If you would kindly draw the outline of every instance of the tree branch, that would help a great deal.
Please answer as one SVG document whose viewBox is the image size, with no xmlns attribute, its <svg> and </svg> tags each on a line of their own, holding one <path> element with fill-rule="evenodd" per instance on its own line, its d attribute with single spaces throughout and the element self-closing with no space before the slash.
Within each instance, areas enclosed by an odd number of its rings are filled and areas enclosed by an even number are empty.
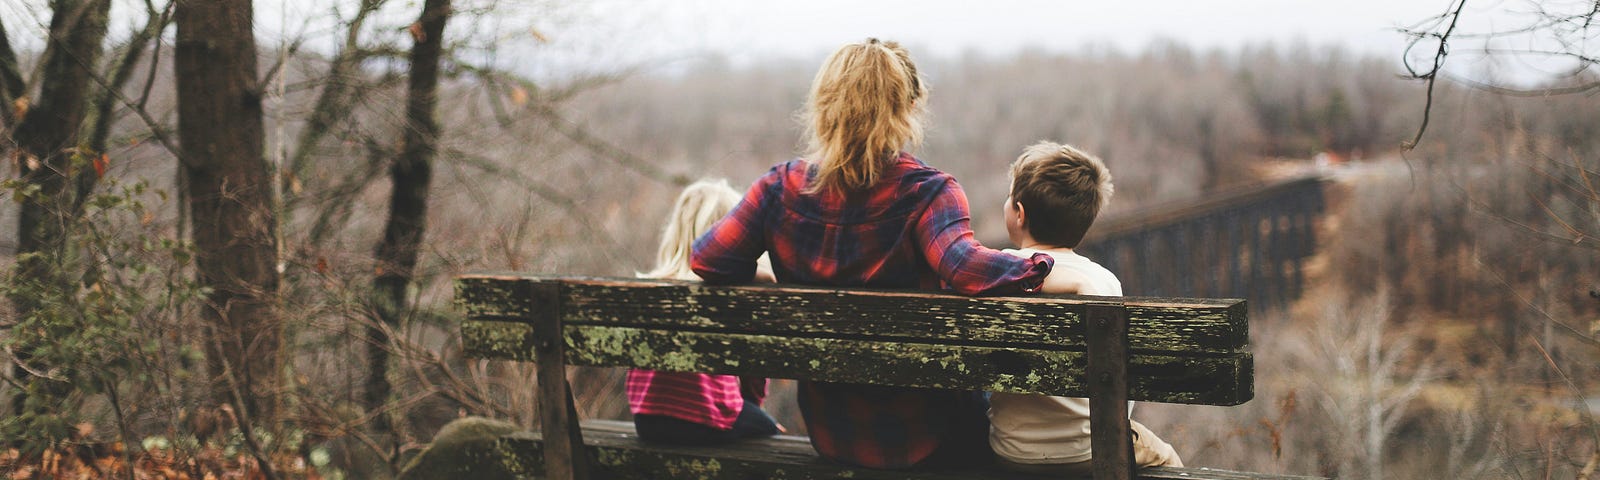
<svg viewBox="0 0 1600 480">
<path fill-rule="evenodd" d="M 160 41 L 160 34 L 161 30 L 157 30 L 156 41 L 151 56 L 151 64 L 139 100 L 136 104 L 138 109 L 142 110 L 146 107 L 158 73 L 163 42 Z M 176 3 L 175 1 L 169 1 L 161 14 L 163 26 L 170 22 L 173 9 Z M 146 0 L 147 10 L 153 10 L 153 4 Z"/>
<path fill-rule="evenodd" d="M 326 82 L 315 103 L 311 114 L 296 143 L 296 148 L 286 173 L 295 176 L 301 175 L 317 143 L 324 137 L 335 120 L 341 115 L 347 114 L 348 106 L 358 100 L 349 91 L 361 86 L 354 71 L 356 67 L 365 56 L 359 45 L 360 33 L 370 15 L 382 6 L 386 0 L 362 0 L 359 9 L 348 24 L 344 41 L 340 50 L 332 60 L 325 78 Z"/>
<path fill-rule="evenodd" d="M 513 179 L 546 202 L 558 207 L 582 228 L 586 236 L 592 239 L 602 240 L 612 244 L 603 250 L 610 252 L 618 251 L 612 238 L 591 221 L 591 216 L 583 214 L 579 206 L 579 201 L 570 196 L 564 195 L 549 186 L 530 177 L 520 170 L 504 168 L 492 159 L 458 149 L 451 148 L 443 151 L 443 157 L 467 165 L 496 177 Z"/>
<path fill-rule="evenodd" d="M 629 69 L 617 73 L 598 75 L 576 81 L 561 88 L 538 95 L 527 103 L 525 108 L 536 116 L 542 118 L 558 133 L 589 151 L 607 159 L 650 180 L 679 187 L 687 185 L 691 180 L 687 175 L 680 173 L 670 173 L 614 144 L 595 135 L 585 126 L 569 120 L 554 108 L 559 103 L 585 91 L 622 80 L 635 73 L 638 69 Z M 458 66 L 482 78 L 498 80 L 509 80 L 532 92 L 539 92 L 538 87 L 532 82 L 515 75 L 492 69 L 458 62 Z M 502 121 L 502 128 L 509 123 Z"/>
<path fill-rule="evenodd" d="M 1471 88 L 1501 95 L 1517 97 L 1544 97 L 1575 94 L 1581 94 L 1600 90 L 1600 81 L 1590 82 L 1577 85 L 1528 89 L 1491 84 L 1463 77 L 1446 74 L 1446 78 L 1452 82 L 1461 84 Z"/>
<path fill-rule="evenodd" d="M 691 180 L 687 175 L 680 173 L 670 174 L 653 164 L 640 158 L 621 148 L 593 134 L 586 126 L 570 121 L 548 104 L 530 102 L 530 109 L 537 115 L 544 118 L 556 131 L 575 143 L 596 154 L 609 159 L 625 168 L 654 181 L 680 187 L 688 185 Z"/>
<path fill-rule="evenodd" d="M 1404 150 L 1408 151 L 1415 148 L 1423 137 L 1430 121 L 1434 92 L 1438 77 L 1448 54 L 1448 41 L 1456 27 L 1467 0 L 1456 0 L 1456 7 L 1453 12 L 1440 19 L 1449 18 L 1450 22 L 1444 33 L 1436 35 L 1432 34 L 1425 35 L 1417 34 L 1407 49 L 1414 47 L 1422 40 L 1431 36 L 1438 38 L 1439 44 L 1434 57 L 1432 68 L 1426 73 L 1419 75 L 1409 62 L 1409 58 L 1406 59 L 1406 66 L 1412 77 L 1427 80 L 1427 90 L 1423 115 L 1419 128 L 1414 138 L 1402 146 Z"/>
<path fill-rule="evenodd" d="M 170 18 L 163 13 L 156 10 L 153 5 L 146 1 L 148 18 L 145 25 L 130 38 L 125 45 L 123 54 L 109 82 L 96 98 L 94 106 L 95 110 L 94 122 L 90 130 L 89 153 L 96 156 L 105 154 L 109 137 L 115 121 L 115 96 L 129 81 L 148 43 L 165 29 Z M 76 176 L 75 194 L 72 199 L 71 211 L 74 216 L 81 211 L 89 195 L 100 178 L 100 174 L 90 175 L 85 174 Z M 153 62 L 150 69 L 154 71 L 156 66 Z"/>
</svg>

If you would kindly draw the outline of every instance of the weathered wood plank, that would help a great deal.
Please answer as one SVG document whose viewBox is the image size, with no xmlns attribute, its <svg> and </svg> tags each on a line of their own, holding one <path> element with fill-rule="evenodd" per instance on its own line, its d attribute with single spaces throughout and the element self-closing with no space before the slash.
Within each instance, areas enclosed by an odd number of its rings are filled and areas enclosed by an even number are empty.
<svg viewBox="0 0 1600 480">
<path fill-rule="evenodd" d="M 534 361 L 536 347 L 534 327 L 532 323 L 470 319 L 462 322 L 461 329 L 462 342 L 466 353 L 472 357 L 524 361 Z"/>
<path fill-rule="evenodd" d="M 1044 394 L 1082 397 L 1088 394 L 1083 377 L 1087 360 L 1083 352 L 1037 350 L 997 347 L 921 344 L 845 339 L 802 339 L 752 335 L 665 331 L 582 325 L 564 327 L 569 364 L 588 366 L 627 366 L 664 371 L 697 372 L 919 387 Z M 1224 357 L 1179 357 L 1136 353 L 1131 360 L 1130 398 L 1134 400 L 1209 405 L 1236 405 L 1249 400 L 1252 393 L 1251 359 L 1247 353 Z M 469 344 L 469 354 L 481 353 Z"/>
<path fill-rule="evenodd" d="M 974 468 L 933 471 L 904 472 L 862 469 L 829 463 L 818 458 L 805 437 L 782 436 L 713 447 L 691 447 L 640 443 L 626 422 L 584 422 L 587 452 L 596 476 L 602 478 L 623 478 L 731 480 L 761 479 L 814 480 L 854 479 L 861 480 L 950 480 L 978 478 L 1000 480 L 1040 480 L 1053 477 L 1013 473 L 991 468 Z M 519 433 L 502 438 L 498 445 L 504 465 L 524 478 L 543 475 L 540 436 L 534 433 Z M 1315 477 L 1258 474 L 1199 468 L 1148 468 L 1137 471 L 1135 478 L 1157 480 L 1312 480 Z"/>
<path fill-rule="evenodd" d="M 561 297 L 557 284 L 531 285 L 525 295 L 535 300 L 537 308 L 533 310 L 534 356 L 537 362 L 537 408 L 547 443 L 544 458 L 548 476 L 551 480 L 589 480 L 589 465 L 584 456 L 583 441 L 566 374 L 565 349 L 564 343 L 554 338 L 563 329 L 560 321 Z"/>
<path fill-rule="evenodd" d="M 526 318 L 533 307 L 515 293 L 530 285 L 560 282 L 563 286 L 563 322 L 570 325 L 590 325 L 706 329 L 736 333 L 843 338 L 865 336 L 876 338 L 1023 345 L 1084 351 L 1082 312 L 1087 306 L 1121 301 L 1129 310 L 1130 347 L 1136 351 L 1223 353 L 1247 352 L 1249 339 L 1245 307 L 1242 300 L 1182 299 L 1131 297 L 1116 298 L 1057 295 L 977 298 L 915 291 L 860 290 L 847 291 L 785 286 L 708 287 L 696 283 L 629 279 L 563 278 L 559 280 L 536 276 L 483 274 L 460 277 L 456 297 L 469 316 L 483 318 Z"/>
<path fill-rule="evenodd" d="M 1081 356 L 1068 351 L 981 345 L 920 345 L 902 341 L 870 339 L 788 338 L 772 335 L 711 334 L 694 331 L 682 332 L 574 325 L 564 335 L 569 361 L 576 365 L 631 366 L 661 370 L 756 375 L 789 378 L 869 382 L 887 381 L 902 385 L 1080 396 L 1087 395 L 1081 379 L 1084 364 Z M 1135 376 L 1131 395 L 1136 400 L 1199 404 L 1235 405 L 1253 398 L 1253 362 L 1249 352 L 1192 356 L 1134 351 L 1131 372 Z M 531 325 L 512 318 L 496 317 L 500 320 L 468 320 L 461 327 L 467 353 L 480 357 L 532 361 L 536 339 Z M 875 368 L 890 361 L 916 361 L 920 368 L 900 369 Z M 532 315 L 533 307 L 519 309 L 519 315 Z M 589 333 L 572 333 L 581 326 Z M 775 352 L 787 352 L 788 357 L 774 356 Z"/>
<path fill-rule="evenodd" d="M 1089 344 L 1088 361 L 1088 384 L 1090 403 L 1090 421 L 1093 476 L 1095 480 L 1127 480 L 1133 477 L 1134 465 L 1131 424 L 1128 413 L 1128 369 L 1129 361 L 1126 311 L 1115 307 L 1091 307 L 1085 314 L 1090 338 L 1097 339 Z"/>
<path fill-rule="evenodd" d="M 767 336 L 642 330 L 622 327 L 568 326 L 563 337 L 569 364 L 587 366 L 628 366 L 658 370 L 805 379 L 1086 397 L 1088 391 L 1082 379 L 1087 361 L 1081 352 L 1018 349 L 1014 348 L 915 344 L 847 339 L 797 339 Z M 1130 359 L 1130 398 L 1140 401 L 1233 406 L 1253 398 L 1253 360 L 1248 352 L 1222 357 L 1184 357 L 1135 353 Z M 462 324 L 464 346 L 469 356 L 526 361 L 534 360 L 535 335 L 528 324 L 508 321 L 468 320 Z M 880 368 L 895 361 L 896 369 Z"/>
</svg>

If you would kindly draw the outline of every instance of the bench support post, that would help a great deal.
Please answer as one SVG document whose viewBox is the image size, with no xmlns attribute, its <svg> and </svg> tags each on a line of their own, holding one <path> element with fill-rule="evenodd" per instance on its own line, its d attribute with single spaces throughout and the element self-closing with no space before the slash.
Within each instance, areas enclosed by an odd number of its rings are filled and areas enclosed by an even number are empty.
<svg viewBox="0 0 1600 480">
<path fill-rule="evenodd" d="M 537 398 L 542 435 L 545 443 L 544 456 L 547 478 L 561 480 L 585 480 L 589 479 L 587 456 L 567 377 L 561 319 L 560 284 L 539 284 L 530 286 L 529 297 L 534 300 L 535 309 L 531 318 L 536 339 L 535 350 L 538 389 Z"/>
<path fill-rule="evenodd" d="M 1131 427 L 1128 408 L 1128 322 L 1126 308 L 1120 305 L 1089 305 L 1085 310 L 1087 333 L 1087 381 L 1090 398 L 1090 422 L 1093 478 L 1097 480 L 1130 480 L 1134 470 Z"/>
</svg>

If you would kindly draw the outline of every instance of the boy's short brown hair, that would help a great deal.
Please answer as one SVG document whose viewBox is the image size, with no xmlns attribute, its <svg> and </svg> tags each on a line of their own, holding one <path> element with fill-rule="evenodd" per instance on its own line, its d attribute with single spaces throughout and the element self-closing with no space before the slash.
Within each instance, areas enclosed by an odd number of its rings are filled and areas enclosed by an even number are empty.
<svg viewBox="0 0 1600 480">
<path fill-rule="evenodd" d="M 1010 167 L 1011 180 L 1010 201 L 1024 205 L 1026 229 L 1033 238 L 1041 243 L 1057 247 L 1074 248 L 1079 245 L 1101 209 L 1108 204 L 1114 190 L 1111 175 L 1102 160 L 1072 146 L 1044 141 L 1028 147 Z"/>
</svg>

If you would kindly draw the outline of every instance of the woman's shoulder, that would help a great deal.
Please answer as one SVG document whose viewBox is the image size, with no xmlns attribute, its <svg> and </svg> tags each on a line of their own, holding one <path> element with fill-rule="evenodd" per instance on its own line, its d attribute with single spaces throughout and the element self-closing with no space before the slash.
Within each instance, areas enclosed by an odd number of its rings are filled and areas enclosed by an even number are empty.
<svg viewBox="0 0 1600 480">
<path fill-rule="evenodd" d="M 761 179 L 762 182 L 772 183 L 780 185 L 788 184 L 793 185 L 803 184 L 810 174 L 811 164 L 800 157 L 774 165 Z"/>
<path fill-rule="evenodd" d="M 948 183 L 955 183 L 954 177 L 947 173 L 926 163 L 922 160 L 907 153 L 902 153 L 891 170 L 889 177 L 898 179 L 902 185 L 909 183 L 914 184 L 921 184 L 942 185 Z"/>
</svg>

